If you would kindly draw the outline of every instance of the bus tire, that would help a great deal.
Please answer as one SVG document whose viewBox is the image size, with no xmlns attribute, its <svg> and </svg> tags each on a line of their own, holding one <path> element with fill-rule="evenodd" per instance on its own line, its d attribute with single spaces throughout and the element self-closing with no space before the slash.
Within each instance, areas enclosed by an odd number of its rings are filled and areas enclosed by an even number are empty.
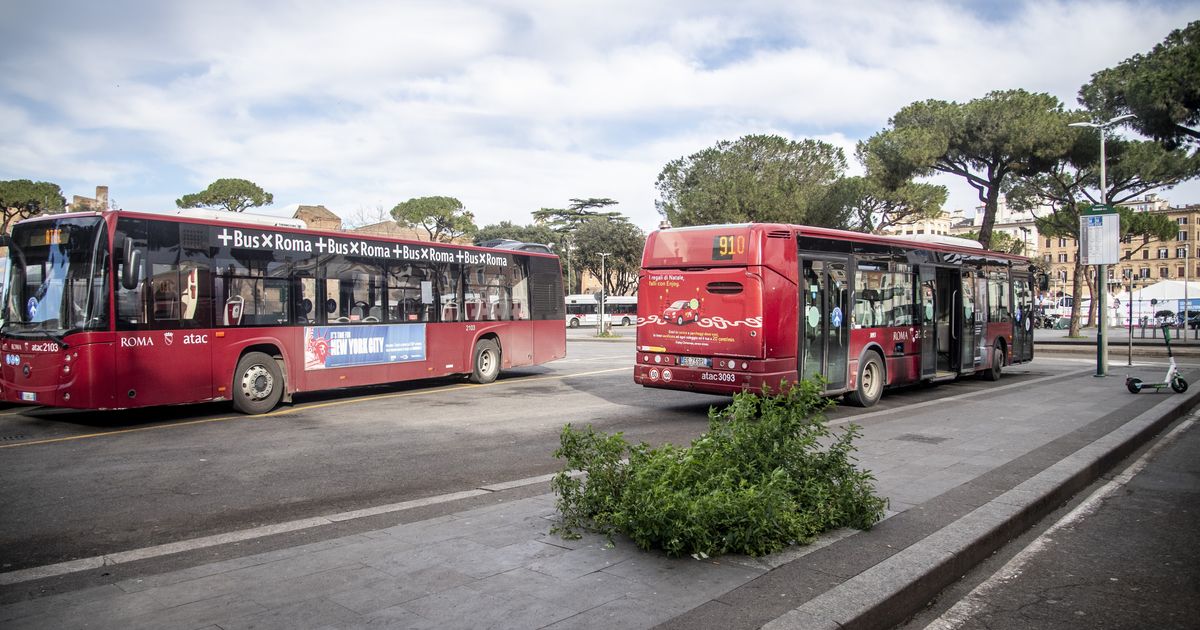
<svg viewBox="0 0 1200 630">
<path fill-rule="evenodd" d="M 499 348 L 495 342 L 489 339 L 483 339 L 477 342 L 473 351 L 472 370 L 469 380 L 474 383 L 485 384 L 495 381 L 499 373 L 501 356 Z"/>
<path fill-rule="evenodd" d="M 630 318 L 626 317 L 623 317 L 621 321 L 621 325 L 624 326 L 628 326 L 632 323 L 631 322 Z"/>
<path fill-rule="evenodd" d="M 240 358 L 235 371 L 232 392 L 232 401 L 235 409 L 249 415 L 265 414 L 275 408 L 282 396 L 285 384 L 278 364 L 274 358 L 261 352 L 251 352 Z"/>
<path fill-rule="evenodd" d="M 856 389 L 845 396 L 850 404 L 865 408 L 875 405 L 881 397 L 885 379 L 884 369 L 877 353 L 873 352 L 868 352 L 860 363 L 856 383 Z"/>
<path fill-rule="evenodd" d="M 983 379 L 989 381 L 998 381 L 1001 375 L 1004 359 L 1003 348 L 1001 344 L 995 344 L 992 350 L 991 366 L 982 373 Z"/>
<path fill-rule="evenodd" d="M 580 324 L 580 322 L 578 318 L 573 318 L 569 321 L 568 326 L 571 328 L 578 328 Z"/>
</svg>

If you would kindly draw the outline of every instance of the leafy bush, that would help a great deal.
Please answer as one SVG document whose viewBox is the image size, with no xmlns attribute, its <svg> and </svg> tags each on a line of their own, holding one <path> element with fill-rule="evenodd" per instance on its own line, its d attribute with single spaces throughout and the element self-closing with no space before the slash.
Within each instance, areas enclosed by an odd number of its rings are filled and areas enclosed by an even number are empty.
<svg viewBox="0 0 1200 630">
<path fill-rule="evenodd" d="M 855 467 L 853 440 L 859 436 L 859 428 L 853 425 L 836 435 L 824 424 L 823 410 L 831 403 L 819 395 L 819 384 L 804 381 L 777 395 L 737 394 L 728 408 L 710 410 L 710 429 L 688 447 L 629 445 L 620 433 L 612 435 L 565 425 L 555 456 L 566 460 L 564 469 L 552 480 L 560 519 L 554 530 L 565 537 L 578 537 L 580 530 L 626 535 L 643 549 L 661 548 L 671 557 L 686 554 L 704 557 L 727 553 L 768 554 L 792 544 L 807 544 L 824 531 L 841 526 L 868 529 L 882 517 L 887 501 L 873 494 L 873 475 Z"/>
</svg>

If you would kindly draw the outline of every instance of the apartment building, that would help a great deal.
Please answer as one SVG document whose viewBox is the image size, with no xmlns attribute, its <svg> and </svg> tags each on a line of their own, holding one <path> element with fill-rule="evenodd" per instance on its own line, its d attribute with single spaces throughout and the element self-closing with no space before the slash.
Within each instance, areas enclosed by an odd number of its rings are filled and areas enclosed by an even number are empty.
<svg viewBox="0 0 1200 630">
<path fill-rule="evenodd" d="M 909 236 L 930 234 L 960 236 L 967 233 L 978 232 L 982 227 L 983 206 L 976 208 L 973 216 L 968 216 L 960 209 L 949 212 L 942 212 L 938 217 L 921 219 L 916 221 L 894 225 L 881 231 L 883 234 Z M 993 233 L 1005 233 L 1024 246 L 1024 255 L 1033 258 L 1038 257 L 1040 241 L 1034 218 L 1035 212 L 1010 209 L 1003 197 L 998 204 L 996 219 L 993 225 Z"/>
<path fill-rule="evenodd" d="M 1108 284 L 1111 292 L 1118 292 L 1132 281 L 1139 287 L 1165 280 L 1195 280 L 1200 278 L 1200 204 L 1172 208 L 1163 200 L 1155 198 L 1149 201 L 1143 199 L 1131 203 L 1147 208 L 1141 211 L 1160 213 L 1169 217 L 1178 227 L 1176 236 L 1166 241 L 1148 237 L 1128 237 L 1121 242 L 1121 260 L 1117 265 L 1108 265 Z M 1071 295 L 1074 266 L 1078 256 L 1077 240 L 1070 238 L 1044 237 L 1039 241 L 1041 262 L 1049 270 L 1051 291 Z M 1090 298 L 1090 292 L 1085 284 L 1083 291 L 1084 298 Z"/>
</svg>

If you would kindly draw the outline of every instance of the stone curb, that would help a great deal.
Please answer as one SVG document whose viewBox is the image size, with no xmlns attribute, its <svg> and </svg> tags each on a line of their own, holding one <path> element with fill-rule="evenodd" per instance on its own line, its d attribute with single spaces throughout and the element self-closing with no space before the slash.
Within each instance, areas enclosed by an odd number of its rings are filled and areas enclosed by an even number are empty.
<svg viewBox="0 0 1200 630">
<path fill-rule="evenodd" d="M 912 616 L 952 583 L 1005 544 L 1077 494 L 1200 402 L 1200 390 L 1194 389 L 1187 395 L 1174 395 L 989 502 L 871 568 L 764 625 L 764 630 L 817 629 L 884 629 Z"/>
</svg>

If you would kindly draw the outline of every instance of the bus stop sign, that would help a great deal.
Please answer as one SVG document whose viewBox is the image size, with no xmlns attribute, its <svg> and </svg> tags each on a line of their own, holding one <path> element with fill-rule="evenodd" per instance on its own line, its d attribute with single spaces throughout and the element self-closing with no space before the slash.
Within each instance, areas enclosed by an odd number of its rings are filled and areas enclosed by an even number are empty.
<svg viewBox="0 0 1200 630">
<path fill-rule="evenodd" d="M 1096 206 L 1079 217 L 1082 261 L 1084 265 L 1104 265 L 1119 263 L 1120 216 L 1112 206 Z"/>
</svg>

